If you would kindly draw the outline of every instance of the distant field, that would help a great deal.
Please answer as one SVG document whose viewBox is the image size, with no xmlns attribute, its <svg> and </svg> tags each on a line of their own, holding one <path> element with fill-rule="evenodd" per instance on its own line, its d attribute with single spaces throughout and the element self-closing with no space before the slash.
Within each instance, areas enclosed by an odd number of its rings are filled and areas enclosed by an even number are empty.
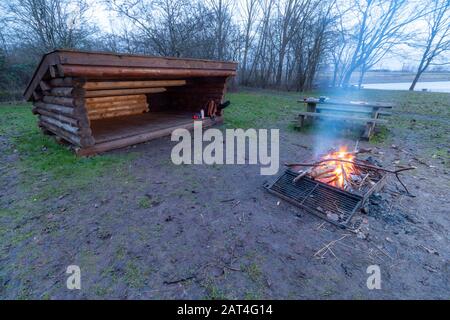
<svg viewBox="0 0 450 320">
<path fill-rule="evenodd" d="M 402 72 L 370 72 L 366 74 L 364 82 L 365 84 L 372 83 L 397 82 L 411 82 L 414 78 L 415 74 L 410 72 Z M 420 80 L 421 82 L 436 81 L 450 81 L 450 72 L 443 73 L 425 73 L 421 76 Z M 358 74 L 351 79 L 357 81 Z"/>
<path fill-rule="evenodd" d="M 372 72 L 367 72 L 364 78 L 364 84 L 377 83 L 385 83 L 406 82 L 410 82 L 414 79 L 415 73 L 411 72 L 394 71 L 388 72 L 378 72 L 370 71 Z M 421 82 L 440 81 L 450 81 L 450 72 L 442 72 L 438 73 L 434 72 L 429 72 L 423 74 L 420 79 Z M 354 84 L 358 83 L 359 74 L 358 72 L 355 72 L 350 81 Z M 330 78 L 333 76 L 330 74 L 326 74 L 322 76 L 322 79 L 326 78 Z"/>
</svg>

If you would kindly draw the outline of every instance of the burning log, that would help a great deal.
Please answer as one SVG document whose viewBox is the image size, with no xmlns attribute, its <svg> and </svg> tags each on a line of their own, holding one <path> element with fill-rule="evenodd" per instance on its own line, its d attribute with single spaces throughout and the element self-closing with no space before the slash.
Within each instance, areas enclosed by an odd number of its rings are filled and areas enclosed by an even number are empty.
<svg viewBox="0 0 450 320">
<path fill-rule="evenodd" d="M 356 159 L 355 155 L 361 151 L 347 152 L 346 148 L 342 148 L 338 151 L 332 152 L 324 156 L 321 160 L 311 163 L 301 163 L 285 164 L 289 167 L 311 167 L 295 178 L 294 183 L 302 177 L 306 175 L 313 179 L 347 191 L 361 191 L 372 186 L 381 179 L 381 172 L 394 174 L 407 193 L 411 195 L 406 187 L 400 179 L 398 174 L 403 171 L 415 169 L 415 167 L 407 167 L 394 170 L 385 169 L 371 164 L 365 161 Z"/>
</svg>

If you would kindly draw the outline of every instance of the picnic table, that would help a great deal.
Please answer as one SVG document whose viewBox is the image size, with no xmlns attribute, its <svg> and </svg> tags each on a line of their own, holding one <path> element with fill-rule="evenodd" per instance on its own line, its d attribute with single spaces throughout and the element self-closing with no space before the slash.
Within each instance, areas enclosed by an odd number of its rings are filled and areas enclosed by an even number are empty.
<svg viewBox="0 0 450 320">
<path fill-rule="evenodd" d="M 362 138 L 369 139 L 373 135 L 376 123 L 387 123 L 387 120 L 379 118 L 382 116 L 388 116 L 391 114 L 388 110 L 393 108 L 394 105 L 389 103 L 358 101 L 345 101 L 329 100 L 313 98 L 307 98 L 297 101 L 307 105 L 307 111 L 298 113 L 298 117 L 297 126 L 301 128 L 307 123 L 312 121 L 317 118 L 335 121 L 349 121 L 366 123 Z"/>
</svg>

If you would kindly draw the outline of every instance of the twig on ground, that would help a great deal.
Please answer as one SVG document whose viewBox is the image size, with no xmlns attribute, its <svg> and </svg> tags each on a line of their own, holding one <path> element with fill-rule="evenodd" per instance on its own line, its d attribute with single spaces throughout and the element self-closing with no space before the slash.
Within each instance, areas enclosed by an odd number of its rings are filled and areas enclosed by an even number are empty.
<svg viewBox="0 0 450 320">
<path fill-rule="evenodd" d="M 184 278 L 177 279 L 172 281 L 163 281 L 163 283 L 167 285 L 174 284 L 190 280 L 196 278 L 196 275 L 191 275 L 193 276 L 189 276 Z"/>
<path fill-rule="evenodd" d="M 330 242 L 320 249 L 314 254 L 314 257 L 318 257 L 319 255 L 323 258 L 325 252 L 328 251 L 328 247 L 329 248 L 338 242 L 351 235 L 349 234 L 344 234 L 343 236 L 338 239 L 334 240 Z"/>
</svg>

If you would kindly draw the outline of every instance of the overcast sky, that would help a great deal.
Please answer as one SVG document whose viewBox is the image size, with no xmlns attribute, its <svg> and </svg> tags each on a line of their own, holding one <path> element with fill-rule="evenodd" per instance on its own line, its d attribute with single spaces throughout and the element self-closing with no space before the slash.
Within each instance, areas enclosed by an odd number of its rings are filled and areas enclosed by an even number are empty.
<svg viewBox="0 0 450 320">
<path fill-rule="evenodd" d="M 384 57 L 376 67 L 377 68 L 384 68 L 394 70 L 401 70 L 403 65 L 410 65 L 416 67 L 419 57 L 415 50 L 405 45 L 396 50 L 397 54 Z M 122 18 L 117 17 L 115 13 L 107 10 L 104 4 L 102 4 L 97 0 L 89 0 L 94 3 L 91 14 L 99 27 L 104 31 L 109 32 L 119 32 L 123 22 Z M 424 29 L 424 21 L 412 23 L 409 28 L 412 30 Z M 121 24 L 117 22 L 121 20 Z M 236 16 L 240 15 L 238 12 Z"/>
</svg>

